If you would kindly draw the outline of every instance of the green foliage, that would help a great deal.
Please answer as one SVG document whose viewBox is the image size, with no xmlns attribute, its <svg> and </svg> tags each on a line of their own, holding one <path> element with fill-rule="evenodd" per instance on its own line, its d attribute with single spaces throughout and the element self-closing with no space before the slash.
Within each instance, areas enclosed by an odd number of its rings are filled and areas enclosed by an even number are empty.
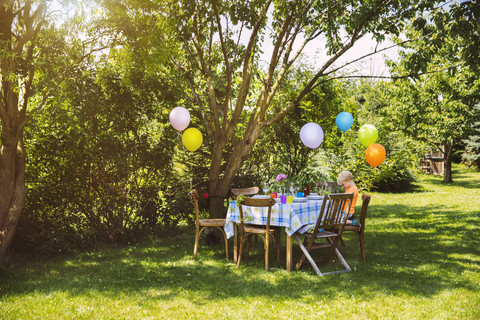
<svg viewBox="0 0 480 320">
<path fill-rule="evenodd" d="M 342 32 L 353 41 L 365 32 L 372 32 L 377 39 L 383 39 L 386 33 L 398 34 L 405 18 L 416 16 L 417 10 L 430 7 L 436 1 L 423 1 L 418 5 L 408 1 L 348 1 L 336 4 L 324 1 L 304 2 L 276 1 L 271 15 L 259 16 L 265 1 L 238 2 L 152 1 L 123 0 L 119 1 L 101 1 L 102 9 L 89 21 L 84 14 L 73 21 L 83 26 L 78 34 L 66 29 L 61 33 L 52 26 L 44 34 L 46 43 L 38 53 L 42 58 L 34 106 L 42 110 L 42 97 L 48 96 L 43 112 L 29 124 L 25 141 L 29 149 L 28 183 L 31 190 L 21 234 L 26 243 L 52 243 L 49 230 L 55 230 L 64 241 L 70 234 L 76 234 L 70 240 L 81 246 L 99 238 L 123 244 L 141 233 L 155 232 L 161 226 L 173 226 L 191 221 L 192 213 L 187 193 L 190 189 L 219 194 L 231 185 L 238 187 L 258 185 L 263 181 L 272 181 L 279 172 L 285 173 L 292 180 L 303 181 L 308 173 L 311 180 L 333 180 L 341 169 L 353 169 L 365 189 L 383 182 L 391 190 L 399 179 L 408 180 L 412 158 L 402 161 L 408 152 L 400 152 L 397 143 L 387 146 L 389 157 L 377 175 L 365 164 L 362 147 L 355 144 L 355 130 L 366 121 L 386 128 L 390 118 L 381 119 L 376 108 L 358 110 L 356 83 L 339 83 L 328 80 L 326 70 L 295 65 L 286 40 L 279 42 L 280 54 L 269 68 L 262 69 L 258 60 L 262 44 L 270 31 L 274 33 L 284 27 L 289 39 L 324 36 L 328 39 L 325 52 L 340 55 L 345 46 Z M 189 153 L 182 147 L 181 138 L 168 124 L 168 112 L 176 105 L 188 107 L 192 117 L 191 126 L 199 128 L 204 135 L 204 144 L 196 153 Z M 307 149 L 299 139 L 299 129 L 308 121 L 318 122 L 325 131 L 322 152 Z M 335 116 L 341 111 L 350 111 L 358 121 L 350 131 L 342 135 L 335 126 Z M 238 40 L 242 30 L 251 31 L 260 18 L 259 31 L 251 44 L 255 47 L 246 58 L 247 43 Z M 263 129 L 263 125 L 292 104 L 307 87 L 312 90 L 303 101 L 298 100 L 286 117 Z M 251 152 L 238 155 L 241 145 L 252 145 L 261 130 L 260 138 Z M 28 236 L 35 224 L 43 226 L 38 241 Z M 199 198 L 201 210 L 207 208 L 211 199 Z M 102 49 L 95 54 L 85 50 L 98 43 Z M 215 186 L 218 181 L 227 181 L 222 190 Z M 41 91 L 41 84 L 58 90 Z M 268 30 L 267 18 L 275 18 Z M 268 92 L 274 92 L 273 97 L 264 100 Z M 271 36 L 274 41 L 281 38 L 278 33 Z"/>
<path fill-rule="evenodd" d="M 414 176 L 415 168 L 419 161 L 419 157 L 424 153 L 424 148 L 404 134 L 396 127 L 396 123 L 392 121 L 391 115 L 386 107 L 390 101 L 387 84 L 380 82 L 376 83 L 368 81 L 362 81 L 350 87 L 347 95 L 354 97 L 356 101 L 347 102 L 351 104 L 356 104 L 357 108 L 351 108 L 354 119 L 354 123 L 351 129 L 332 140 L 332 146 L 319 161 L 332 169 L 330 179 L 334 181 L 341 170 L 348 170 L 354 174 L 355 182 L 360 189 L 368 191 L 372 189 L 385 192 L 392 191 L 405 191 L 411 188 L 415 180 Z M 357 133 L 359 128 L 367 123 L 375 126 L 379 133 L 378 143 L 386 148 L 386 159 L 378 168 L 371 168 L 365 160 L 365 148 L 358 140 Z"/>
<path fill-rule="evenodd" d="M 329 169 L 320 165 L 315 160 L 316 155 L 324 149 L 329 149 L 334 143 L 331 136 L 336 134 L 335 118 L 345 104 L 341 102 L 345 99 L 347 83 L 330 81 L 317 87 L 296 107 L 283 118 L 271 126 L 264 129 L 261 136 L 249 156 L 248 162 L 256 164 L 256 170 L 259 182 L 265 182 L 273 184 L 276 176 L 280 173 L 286 174 L 289 183 L 299 186 L 304 184 L 308 175 L 311 181 L 321 181 L 329 179 Z M 302 84 L 302 82 L 307 81 L 312 72 L 309 66 L 304 63 L 291 70 L 282 89 L 282 93 L 277 96 L 272 113 L 280 111 L 283 105 L 289 100 L 289 96 L 293 96 Z M 316 150 L 310 149 L 301 142 L 300 135 L 301 127 L 309 122 L 319 123 L 324 132 L 324 143 Z"/>
<path fill-rule="evenodd" d="M 480 121 L 477 121 L 472 124 L 471 133 L 466 140 L 462 140 L 465 144 L 465 151 L 463 154 L 463 161 L 466 165 L 470 167 L 474 167 L 480 170 Z M 476 118 L 474 119 L 480 120 L 480 105 L 476 105 L 474 108 L 476 112 L 475 111 Z"/>
<path fill-rule="evenodd" d="M 172 167 L 172 135 L 168 135 L 168 114 L 154 112 L 158 97 L 150 93 L 157 91 L 158 82 L 135 73 L 130 76 L 137 87 L 128 86 L 110 69 L 97 70 L 96 79 L 89 72 L 75 72 L 69 80 L 64 83 L 56 98 L 28 127 L 25 140 L 30 152 L 28 167 L 28 184 L 31 189 L 25 214 L 29 219 L 21 229 L 27 236 L 32 230 L 24 229 L 36 222 L 40 222 L 48 235 L 50 230 L 62 234 L 56 236 L 60 244 L 70 247 L 68 241 L 77 241 L 80 247 L 85 238 L 101 239 L 118 243 L 130 241 L 140 232 L 153 232 L 160 222 L 166 225 L 179 222 L 172 215 L 171 208 L 165 208 L 165 203 L 175 192 L 165 186 L 178 184 L 170 174 Z"/>
<path fill-rule="evenodd" d="M 480 101 L 480 89 L 477 72 L 466 64 L 459 52 L 460 48 L 470 45 L 463 43 L 464 38 L 452 36 L 449 32 L 449 27 L 439 32 L 445 36 L 438 45 L 428 37 L 423 36 L 425 29 L 435 30 L 435 25 L 423 23 L 419 25 L 414 22 L 406 31 L 407 38 L 416 40 L 402 45 L 406 51 L 401 53 L 399 62 L 393 64 L 392 72 L 394 76 L 400 76 L 391 86 L 391 102 L 388 107 L 390 116 L 398 124 L 398 128 L 413 139 L 430 145 L 432 149 L 442 150 L 446 159 L 445 163 L 444 182 L 451 182 L 452 178 L 450 169 L 453 156 L 454 147 L 467 137 L 475 119 L 473 106 Z M 440 24 L 448 20 L 447 13 L 441 11 L 435 15 L 433 23 Z M 419 69 L 425 74 L 420 77 L 404 78 Z"/>
</svg>

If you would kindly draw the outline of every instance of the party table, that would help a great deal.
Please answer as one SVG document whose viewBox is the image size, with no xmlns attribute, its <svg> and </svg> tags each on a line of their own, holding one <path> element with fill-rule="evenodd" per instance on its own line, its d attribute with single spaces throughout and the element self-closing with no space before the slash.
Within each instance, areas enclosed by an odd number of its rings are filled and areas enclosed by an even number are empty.
<svg viewBox="0 0 480 320">
<path fill-rule="evenodd" d="M 322 204 L 322 200 L 305 200 L 302 202 L 295 202 L 291 204 L 283 204 L 278 201 L 272 208 L 270 225 L 275 226 L 284 227 L 287 235 L 286 244 L 286 267 L 287 271 L 291 271 L 292 263 L 292 240 L 291 235 L 304 225 L 315 223 L 319 214 Z M 228 238 L 234 236 L 234 262 L 237 258 L 237 248 L 238 244 L 236 223 L 240 223 L 240 213 L 235 201 L 232 201 L 229 209 L 227 213 L 226 222 L 224 228 Z M 260 207 L 251 207 L 243 206 L 244 221 L 249 224 L 266 225 L 266 222 L 268 209 Z"/>
</svg>

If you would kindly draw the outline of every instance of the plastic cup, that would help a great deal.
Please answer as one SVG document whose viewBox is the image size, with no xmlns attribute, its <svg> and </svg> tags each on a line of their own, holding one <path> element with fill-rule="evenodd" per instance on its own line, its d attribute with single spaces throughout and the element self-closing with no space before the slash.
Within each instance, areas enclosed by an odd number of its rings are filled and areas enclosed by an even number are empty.
<svg viewBox="0 0 480 320">
<path fill-rule="evenodd" d="M 270 192 L 270 198 L 275 198 L 273 199 L 277 198 L 277 193 L 276 192 L 272 192 L 271 194 Z"/>
<path fill-rule="evenodd" d="M 287 201 L 287 196 L 285 195 L 281 195 L 280 197 L 282 205 L 283 203 L 284 205 Z"/>
<path fill-rule="evenodd" d="M 287 196 L 287 200 L 286 198 L 287 204 L 292 204 L 293 202 L 293 196 Z"/>
<path fill-rule="evenodd" d="M 297 198 L 301 198 L 304 197 L 304 193 L 302 192 L 297 192 Z"/>
</svg>

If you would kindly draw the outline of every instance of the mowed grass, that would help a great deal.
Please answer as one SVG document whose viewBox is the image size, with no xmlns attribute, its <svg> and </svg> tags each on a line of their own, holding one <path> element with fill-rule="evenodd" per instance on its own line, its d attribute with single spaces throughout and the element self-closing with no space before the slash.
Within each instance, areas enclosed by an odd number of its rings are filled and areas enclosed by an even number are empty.
<svg viewBox="0 0 480 320">
<path fill-rule="evenodd" d="M 309 265 L 290 273 L 285 270 L 284 255 L 281 264 L 277 264 L 272 254 L 271 272 L 264 272 L 261 243 L 257 243 L 252 256 L 237 269 L 232 261 L 225 261 L 222 245 L 211 247 L 203 245 L 196 260 L 192 258 L 194 229 L 190 227 L 170 235 L 163 235 L 143 243 L 125 247 L 101 247 L 86 253 L 32 261 L 32 258 L 17 257 L 11 268 L 0 270 L 0 319 L 294 319 L 480 319 L 480 174 L 456 165 L 453 185 L 443 185 L 441 177 L 421 176 L 417 189 L 408 193 L 386 194 L 374 192 L 367 220 L 366 240 L 367 264 L 362 263 L 357 237 L 353 234 L 345 235 L 346 246 L 340 248 L 353 270 L 349 273 L 318 277 Z M 299 256 L 299 249 L 295 246 L 295 257 Z M 336 262 L 327 268 L 338 267 Z"/>
</svg>

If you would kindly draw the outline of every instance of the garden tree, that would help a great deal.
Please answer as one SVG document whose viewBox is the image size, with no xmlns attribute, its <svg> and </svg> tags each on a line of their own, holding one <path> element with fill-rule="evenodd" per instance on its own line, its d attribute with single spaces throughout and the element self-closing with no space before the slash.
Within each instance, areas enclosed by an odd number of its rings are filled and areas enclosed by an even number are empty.
<svg viewBox="0 0 480 320">
<path fill-rule="evenodd" d="M 471 133 L 468 138 L 463 141 L 465 144 L 465 152 L 462 157 L 464 162 L 469 166 L 475 167 L 480 170 L 480 104 L 477 104 L 474 108 L 476 115 L 472 128 Z"/>
<path fill-rule="evenodd" d="M 138 54 L 135 45 L 119 45 L 108 50 L 101 50 L 109 46 L 107 33 L 99 32 L 94 24 L 83 18 L 69 21 L 60 26 L 47 25 L 39 35 L 41 53 L 37 59 L 36 84 L 42 88 L 32 99 L 31 109 L 38 109 L 37 103 L 43 103 L 42 110 L 33 116 L 25 130 L 25 144 L 29 150 L 27 166 L 27 183 L 29 194 L 16 237 L 14 249 L 34 248 L 43 252 L 55 252 L 83 248 L 100 239 L 120 243 L 132 240 L 137 235 L 155 231 L 159 224 L 170 225 L 185 219 L 184 201 L 176 201 L 179 179 L 172 174 L 172 151 L 176 136 L 168 123 L 168 112 L 179 93 L 167 78 L 152 74 L 145 57 Z M 48 91 L 48 101 L 42 102 L 42 96 Z"/>
<path fill-rule="evenodd" d="M 441 47 L 444 41 L 438 41 L 446 37 L 453 38 L 457 38 L 462 45 L 458 48 L 462 60 L 473 70 L 478 72 L 480 65 L 480 0 L 473 0 L 471 1 L 462 1 L 459 3 L 454 3 L 449 11 L 435 11 L 432 20 L 436 26 L 435 30 L 431 30 L 434 34 L 433 39 L 438 39 L 432 42 L 436 45 L 431 47 Z"/>
<path fill-rule="evenodd" d="M 23 1 L 13 0 L 6 0 L 1 2 L 0 11 L 0 73 L 1 77 L 0 88 L 0 102 L 1 138 L 0 161 L 0 264 L 4 263 L 6 253 L 14 235 L 20 215 L 24 206 L 27 190 L 25 183 L 25 153 L 23 139 L 24 127 L 28 121 L 27 108 L 31 96 L 35 69 L 35 56 L 36 38 L 45 23 L 46 0 L 27 0 Z"/>
<path fill-rule="evenodd" d="M 367 164 L 365 157 L 365 147 L 358 142 L 357 130 L 350 132 L 350 136 L 355 143 L 350 143 L 348 147 L 353 150 L 357 161 L 353 163 L 347 159 L 346 163 L 351 163 L 352 169 L 359 181 L 358 186 L 367 189 L 374 188 L 381 191 L 392 191 L 396 192 L 408 190 L 415 179 L 413 174 L 416 170 L 418 162 L 418 153 L 423 156 L 424 152 L 419 152 L 422 145 L 406 135 L 402 130 L 398 130 L 397 123 L 392 121 L 391 115 L 389 112 L 390 97 L 389 82 L 383 81 L 372 81 L 372 79 L 363 79 L 358 83 L 357 92 L 357 99 L 360 105 L 357 111 L 357 115 L 356 119 L 359 127 L 367 123 L 372 124 L 377 128 L 379 134 L 377 142 L 384 146 L 388 155 L 378 168 L 373 168 Z"/>
<path fill-rule="evenodd" d="M 416 42 L 404 43 L 403 47 L 408 50 L 400 52 L 400 58 L 397 63 L 393 63 L 392 75 L 399 77 L 392 85 L 392 91 L 396 97 L 389 111 L 392 118 L 398 121 L 398 128 L 417 140 L 425 142 L 442 152 L 444 157 L 444 175 L 443 182 L 447 183 L 452 182 L 452 174 L 451 170 L 452 152 L 454 145 L 464 138 L 471 128 L 474 117 L 474 105 L 478 103 L 480 96 L 480 86 L 478 73 L 474 72 L 465 64 L 460 53 L 464 45 L 458 37 L 443 39 L 442 45 L 437 47 L 434 53 L 430 47 L 431 42 L 428 37 Z M 411 28 L 407 29 L 406 36 L 412 38 L 419 38 L 421 34 L 426 34 L 434 32 L 435 26 L 426 24 L 425 19 L 417 18 Z M 424 74 L 419 76 L 404 77 L 411 74 L 413 70 L 419 70 Z"/>
<path fill-rule="evenodd" d="M 190 89 L 185 96 L 199 109 L 203 122 L 205 139 L 210 141 L 211 153 L 209 173 L 210 208 L 213 216 L 223 215 L 223 199 L 227 196 L 232 181 L 264 128 L 278 121 L 295 108 L 306 95 L 323 82 L 331 80 L 344 65 L 334 65 L 360 39 L 368 34 L 381 41 L 388 34 L 399 34 L 405 21 L 425 9 L 431 9 L 439 1 L 317 1 L 309 0 L 287 1 L 179 1 L 142 1 L 102 1 L 119 22 L 134 21 L 140 18 L 156 16 L 166 29 L 150 38 L 150 49 L 157 52 L 162 49 L 175 51 L 171 64 L 184 78 L 172 77 L 172 81 L 186 80 Z M 315 71 L 308 82 L 278 110 L 272 111 L 273 99 L 281 90 L 285 75 L 297 60 L 305 47 L 316 39 L 325 39 L 325 44 L 319 50 L 326 59 Z M 259 66 L 261 50 L 270 45 L 272 49 L 264 69 Z M 234 151 L 225 159 L 225 150 L 230 145 Z"/>
<path fill-rule="evenodd" d="M 0 40 L 1 44 L 0 59 L 1 83 L 0 113 L 1 125 L 0 178 L 0 264 L 5 262 L 6 254 L 14 236 L 25 201 L 27 189 L 25 181 L 26 149 L 24 130 L 31 119 L 43 110 L 46 105 L 54 102 L 54 97 L 60 83 L 71 75 L 71 71 L 83 67 L 80 62 L 94 53 L 106 48 L 111 39 L 98 32 L 92 37 L 88 32 L 81 33 L 85 26 L 82 22 L 84 15 L 76 15 L 74 32 L 56 29 L 54 21 L 59 10 L 55 10 L 55 15 L 47 8 L 54 1 L 38 0 L 2 1 L 0 12 Z M 67 54 L 65 43 L 70 41 L 78 45 Z M 76 4 L 67 0 L 61 0 L 62 5 Z M 57 73 L 52 77 L 52 69 Z"/>
<path fill-rule="evenodd" d="M 244 162 L 254 165 L 254 171 L 260 179 L 256 184 L 263 183 L 272 184 L 276 176 L 280 173 L 286 174 L 289 182 L 304 182 L 307 173 L 314 179 L 313 172 L 306 172 L 307 168 L 312 165 L 313 156 L 317 151 L 303 145 L 300 139 L 300 129 L 307 122 L 317 122 L 327 135 L 331 133 L 335 124 L 335 118 L 339 111 L 343 85 L 338 81 L 332 81 L 323 83 L 306 96 L 303 101 L 284 117 L 271 126 L 264 129 L 255 146 L 251 151 L 248 159 Z M 281 110 L 287 101 L 290 101 L 310 78 L 312 74 L 311 67 L 302 61 L 298 66 L 294 66 L 287 74 L 281 90 L 272 103 L 272 112 L 277 112 Z M 242 167 L 240 174 L 246 169 Z"/>
</svg>

